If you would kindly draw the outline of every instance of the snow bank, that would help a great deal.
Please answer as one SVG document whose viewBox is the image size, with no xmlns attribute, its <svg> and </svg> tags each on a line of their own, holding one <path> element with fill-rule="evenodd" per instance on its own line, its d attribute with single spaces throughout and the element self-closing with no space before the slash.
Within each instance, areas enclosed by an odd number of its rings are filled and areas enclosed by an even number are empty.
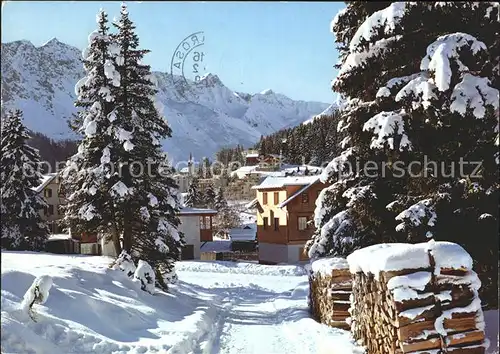
<svg viewBox="0 0 500 354">
<path fill-rule="evenodd" d="M 311 265 L 311 269 L 313 273 L 319 273 L 323 275 L 331 275 L 332 271 L 337 269 L 348 269 L 349 267 L 347 260 L 343 258 L 333 257 L 328 257 L 324 258 L 321 258 L 312 262 Z"/>
<path fill-rule="evenodd" d="M 224 272 L 209 273 L 207 267 L 196 265 L 203 273 L 179 270 L 180 283 L 170 287 L 168 293 L 158 290 L 154 297 L 142 290 L 122 272 L 108 268 L 112 260 L 108 257 L 77 255 L 59 255 L 44 253 L 2 251 L 1 275 L 2 289 L 1 339 L 3 353 L 29 353 L 44 354 L 89 353 L 102 354 L 117 353 L 126 354 L 149 353 L 267 353 L 308 354 L 326 352 L 335 347 L 335 354 L 363 353 L 355 344 L 349 332 L 322 325 L 310 317 L 306 297 L 308 290 L 307 276 L 261 277 L 257 268 L 265 269 L 262 273 L 273 273 L 266 269 L 287 269 L 293 274 L 292 267 L 253 265 L 255 275 Z M 39 320 L 36 324 L 18 310 L 25 291 L 37 276 L 50 274 L 54 284 L 49 298 L 36 314 Z M 178 262 L 179 268 L 193 269 L 197 262 Z M 216 270 L 224 267 L 224 262 L 211 267 Z"/>
<path fill-rule="evenodd" d="M 175 263 L 177 272 L 205 272 L 246 274 L 272 276 L 300 276 L 307 275 L 307 272 L 304 267 L 293 265 L 263 265 L 255 263 L 236 262 L 226 261 L 214 261 L 210 262 L 198 261 L 183 261 Z"/>
<path fill-rule="evenodd" d="M 351 273 L 362 272 L 366 274 L 370 273 L 374 275 L 377 280 L 380 272 L 389 271 L 395 271 L 405 269 L 412 269 L 427 268 L 431 267 L 428 251 L 432 253 L 435 259 L 437 268 L 468 269 L 472 269 L 472 259 L 468 253 L 459 245 L 451 242 L 436 242 L 432 241 L 416 244 L 404 244 L 400 243 L 388 244 L 379 244 L 371 246 L 355 251 L 347 257 Z"/>
<path fill-rule="evenodd" d="M 1 306 L 2 304 L 1 329 L 2 353 L 71 354 L 101 354 L 120 353 L 124 354 L 177 352 L 186 353 L 194 351 L 201 338 L 213 329 L 216 313 L 209 302 L 203 299 L 203 294 L 194 293 L 192 288 L 184 286 L 172 288 L 166 293 L 160 290 L 153 296 L 141 290 L 134 281 L 121 272 L 107 267 L 113 259 L 107 257 L 76 255 L 59 255 L 29 252 L 2 252 L 1 277 L 2 289 Z M 36 322 L 28 318 L 20 308 L 23 294 L 37 276 L 50 274 L 53 281 L 50 296 L 43 306 L 37 307 Z"/>
</svg>

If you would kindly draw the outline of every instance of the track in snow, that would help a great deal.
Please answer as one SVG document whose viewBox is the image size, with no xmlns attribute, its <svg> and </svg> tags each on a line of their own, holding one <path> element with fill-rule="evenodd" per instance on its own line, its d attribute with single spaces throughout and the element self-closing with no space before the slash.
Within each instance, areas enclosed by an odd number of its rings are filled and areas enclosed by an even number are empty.
<svg viewBox="0 0 500 354">
<path fill-rule="evenodd" d="M 199 273 L 186 272 L 179 277 L 196 288 L 199 293 L 207 291 L 216 296 L 210 303 L 215 312 L 207 331 L 197 340 L 192 352 L 196 354 L 236 354 L 263 353 L 270 354 L 289 353 L 329 353 L 334 345 L 338 352 L 347 354 L 360 353 L 352 344 L 348 332 L 338 330 L 321 325 L 310 318 L 307 306 L 307 277 L 283 277 L 246 275 L 211 274 L 201 278 Z"/>
</svg>

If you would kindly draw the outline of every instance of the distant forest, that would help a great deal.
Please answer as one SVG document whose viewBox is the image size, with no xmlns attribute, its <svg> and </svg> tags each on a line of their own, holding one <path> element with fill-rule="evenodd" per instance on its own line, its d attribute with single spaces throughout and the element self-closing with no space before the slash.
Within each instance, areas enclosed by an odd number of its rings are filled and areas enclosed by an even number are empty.
<svg viewBox="0 0 500 354">
<path fill-rule="evenodd" d="M 255 149 L 258 149 L 260 154 L 280 154 L 280 149 L 286 163 L 295 164 L 309 164 L 317 166 L 330 162 L 332 158 L 338 155 L 341 138 L 337 130 L 337 126 L 339 119 L 339 115 L 336 111 L 333 115 L 329 115 L 319 116 L 310 123 L 297 126 L 292 128 L 280 130 L 270 135 L 261 137 L 260 141 L 255 145 Z"/>
<path fill-rule="evenodd" d="M 302 124 L 293 128 L 283 129 L 267 136 L 261 136 L 260 141 L 251 148 L 258 150 L 260 154 L 280 154 L 280 149 L 285 163 L 296 164 L 309 164 L 317 166 L 330 162 L 340 151 L 339 144 L 343 137 L 337 131 L 339 116 L 338 112 L 335 112 L 331 115 L 327 115 L 319 116 L 310 123 L 306 124 Z M 216 155 L 217 160 L 226 165 L 230 162 L 237 161 L 244 164 L 244 156 L 241 154 L 246 150 L 243 146 L 239 145 L 235 147 L 225 147 L 218 151 Z"/>
<path fill-rule="evenodd" d="M 59 169 L 64 166 L 63 162 L 67 160 L 71 156 L 77 152 L 78 143 L 76 141 L 68 139 L 64 140 L 54 140 L 41 133 L 35 132 L 30 132 L 31 138 L 26 142 L 31 146 L 39 150 L 40 154 L 40 161 L 43 161 L 42 168 L 42 173 L 56 172 L 57 162 L 59 162 Z M 48 166 L 50 164 L 50 172 Z"/>
</svg>

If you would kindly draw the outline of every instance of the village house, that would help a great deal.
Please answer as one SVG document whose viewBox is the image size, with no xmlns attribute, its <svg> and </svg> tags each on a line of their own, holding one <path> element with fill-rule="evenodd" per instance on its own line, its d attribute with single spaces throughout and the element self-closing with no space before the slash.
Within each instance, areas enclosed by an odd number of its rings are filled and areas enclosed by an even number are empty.
<svg viewBox="0 0 500 354">
<path fill-rule="evenodd" d="M 265 171 L 278 171 L 282 165 L 283 159 L 280 155 L 274 154 L 260 154 L 258 158 L 258 170 Z"/>
<path fill-rule="evenodd" d="M 42 220 L 47 221 L 51 234 L 57 234 L 62 233 L 62 229 L 57 223 L 62 219 L 64 215 L 61 209 L 62 205 L 66 204 L 66 198 L 65 200 L 64 190 L 61 185 L 61 180 L 57 173 L 50 173 L 42 176 L 42 183 L 33 189 L 42 195 L 47 204 L 47 205 L 44 209 L 40 210 L 40 213 Z"/>
<path fill-rule="evenodd" d="M 178 228 L 178 231 L 183 233 L 186 245 L 182 250 L 181 260 L 200 259 L 201 245 L 205 242 L 211 242 L 213 239 L 213 233 L 212 228 L 213 222 L 213 217 L 217 214 L 216 210 L 201 208 L 190 208 L 186 207 L 180 209 L 178 215 L 181 223 Z M 100 254 L 108 256 L 117 256 L 113 245 L 111 242 L 106 242 L 101 238 L 99 242 L 97 241 L 97 237 L 95 237 L 94 241 L 98 246 Z"/>
<path fill-rule="evenodd" d="M 310 238 L 314 230 L 311 222 L 315 207 L 315 202 L 320 192 L 326 185 L 320 182 L 318 175 L 310 176 L 268 177 L 260 184 L 253 187 L 257 193 L 256 197 L 247 207 L 257 208 L 257 234 L 259 258 L 259 263 L 267 264 L 294 263 L 308 260 L 307 255 L 304 251 L 305 244 Z"/>
<path fill-rule="evenodd" d="M 259 154 L 257 150 L 247 150 L 245 154 L 245 166 L 253 166 L 258 164 L 259 160 Z"/>
<path fill-rule="evenodd" d="M 194 259 L 200 259 L 201 245 L 205 242 L 209 242 L 213 241 L 213 217 L 217 214 L 216 210 L 201 208 L 190 208 L 186 207 L 181 209 L 178 215 L 180 219 L 181 223 L 179 227 L 179 231 L 184 233 L 186 245 L 183 249 L 181 259 L 185 260 Z"/>
</svg>

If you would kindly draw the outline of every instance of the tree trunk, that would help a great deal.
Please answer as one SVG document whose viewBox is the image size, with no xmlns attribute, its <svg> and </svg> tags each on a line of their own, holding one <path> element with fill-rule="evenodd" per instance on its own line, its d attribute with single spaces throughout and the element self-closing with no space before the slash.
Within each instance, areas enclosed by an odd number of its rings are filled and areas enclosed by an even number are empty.
<svg viewBox="0 0 500 354">
<path fill-rule="evenodd" d="M 122 250 L 120 242 L 120 236 L 118 233 L 118 232 L 115 221 L 114 220 L 112 224 L 112 228 L 111 232 L 112 234 L 111 236 L 115 251 L 117 256 L 120 255 Z"/>
<path fill-rule="evenodd" d="M 123 225 L 123 248 L 126 252 L 130 254 L 131 253 L 132 245 L 132 232 L 131 223 L 129 217 L 127 213 L 125 213 Z"/>
</svg>

